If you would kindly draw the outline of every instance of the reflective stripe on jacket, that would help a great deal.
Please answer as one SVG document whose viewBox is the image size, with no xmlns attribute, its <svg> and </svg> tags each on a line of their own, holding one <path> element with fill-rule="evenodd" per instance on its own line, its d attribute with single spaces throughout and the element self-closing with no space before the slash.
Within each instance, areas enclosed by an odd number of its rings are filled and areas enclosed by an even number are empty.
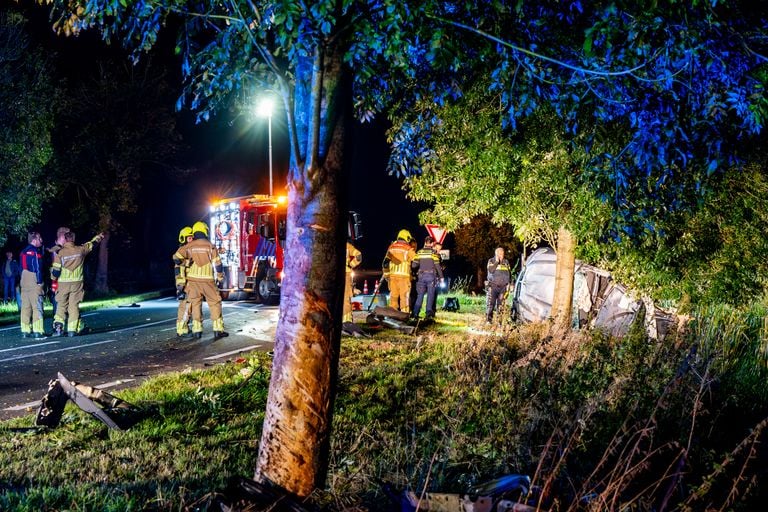
<svg viewBox="0 0 768 512">
<path fill-rule="evenodd" d="M 390 245 L 387 252 L 387 257 L 390 261 L 389 270 L 389 276 L 411 276 L 411 262 L 416 258 L 416 253 L 412 247 L 406 242 L 402 240 L 397 240 Z"/>
<path fill-rule="evenodd" d="M 187 266 L 184 272 L 187 280 L 208 281 L 214 281 L 214 272 L 219 273 L 223 272 L 222 264 L 216 248 L 207 238 L 197 238 L 177 249 L 179 250 L 173 255 L 174 264 L 178 265 L 183 265 L 186 259 Z"/>
<path fill-rule="evenodd" d="M 83 276 L 85 256 L 93 250 L 94 243 L 90 241 L 82 245 L 78 246 L 71 242 L 66 242 L 58 252 L 54 256 L 54 260 L 52 266 L 52 275 L 56 276 L 60 272 L 58 279 L 59 283 L 74 282 L 79 282 L 83 281 Z"/>
<path fill-rule="evenodd" d="M 35 274 L 37 284 L 42 284 L 43 280 L 42 275 L 42 255 L 35 246 L 30 244 L 20 253 L 20 257 L 22 272 L 27 271 Z"/>
<path fill-rule="evenodd" d="M 347 242 L 346 245 L 346 273 L 351 273 L 353 268 L 359 266 L 362 260 L 362 255 L 360 251 L 356 248 L 351 243 Z"/>
<path fill-rule="evenodd" d="M 440 265 L 440 259 L 437 253 L 433 249 L 425 247 L 419 250 L 416 254 L 416 258 L 413 263 L 413 268 L 418 270 L 418 275 L 421 276 L 426 274 L 430 274 L 437 277 L 439 279 L 443 279 L 442 269 Z"/>
<path fill-rule="evenodd" d="M 496 286 L 505 286 L 509 284 L 511 280 L 511 268 L 509 262 L 505 257 L 502 261 L 497 263 L 495 256 L 494 258 L 489 259 L 487 266 L 488 274 L 488 282 Z"/>
</svg>

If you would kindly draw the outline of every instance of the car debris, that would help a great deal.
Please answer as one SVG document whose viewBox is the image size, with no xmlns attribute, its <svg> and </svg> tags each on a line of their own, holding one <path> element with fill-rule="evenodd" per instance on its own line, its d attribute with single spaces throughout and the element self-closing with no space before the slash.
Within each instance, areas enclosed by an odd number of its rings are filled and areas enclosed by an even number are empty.
<svg viewBox="0 0 768 512">
<path fill-rule="evenodd" d="M 399 494 L 394 493 L 389 483 L 383 486 L 384 491 L 398 508 L 402 512 L 413 512 L 420 510 L 435 512 L 533 512 L 539 509 L 526 503 L 525 500 L 531 487 L 531 480 L 527 475 L 511 474 L 495 479 L 475 487 L 466 493 L 444 493 L 426 492 L 419 496 L 412 491 L 406 490 Z"/>
<path fill-rule="evenodd" d="M 71 400 L 81 409 L 105 424 L 111 429 L 125 430 L 137 422 L 143 411 L 139 408 L 102 390 L 69 380 L 59 372 L 56 379 L 50 381 L 48 389 L 42 400 L 35 419 L 35 425 L 51 428 L 57 427 L 61 420 L 67 400 Z"/>
</svg>

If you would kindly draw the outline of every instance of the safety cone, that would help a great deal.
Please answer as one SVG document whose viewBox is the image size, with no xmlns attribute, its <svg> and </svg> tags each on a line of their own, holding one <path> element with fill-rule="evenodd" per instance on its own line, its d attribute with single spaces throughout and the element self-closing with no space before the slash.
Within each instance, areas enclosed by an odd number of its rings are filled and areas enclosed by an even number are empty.
<svg viewBox="0 0 768 512">
<path fill-rule="evenodd" d="M 379 286 L 379 281 L 380 280 L 376 279 L 374 285 L 374 290 L 378 290 Z"/>
<path fill-rule="evenodd" d="M 369 293 L 368 289 L 368 285 L 367 280 L 364 281 L 363 294 L 366 295 Z"/>
</svg>

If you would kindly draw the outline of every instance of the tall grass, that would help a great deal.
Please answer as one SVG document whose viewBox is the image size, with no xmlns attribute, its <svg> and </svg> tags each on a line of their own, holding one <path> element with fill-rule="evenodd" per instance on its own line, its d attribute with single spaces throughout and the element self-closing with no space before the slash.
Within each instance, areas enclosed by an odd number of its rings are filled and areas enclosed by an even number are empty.
<svg viewBox="0 0 768 512">
<path fill-rule="evenodd" d="M 648 340 L 639 322 L 624 339 L 614 339 L 597 332 L 551 333 L 545 325 L 495 326 L 487 333 L 467 328 L 482 323 L 482 310 L 468 313 L 438 312 L 438 323 L 411 336 L 383 330 L 369 339 L 343 338 L 327 488 L 313 494 L 313 503 L 325 510 L 395 510 L 384 488 L 463 493 L 480 483 L 510 472 L 528 475 L 534 480 L 530 494 L 519 499 L 542 510 L 754 510 L 765 497 L 768 458 L 762 445 L 768 423 L 768 399 L 758 383 L 767 376 L 762 363 L 760 309 L 740 311 L 708 309 L 663 342 Z M 202 372 L 186 372 L 155 379 L 119 396 L 152 412 L 128 432 L 112 432 L 78 411 L 68 408 L 62 427 L 42 433 L 0 433 L 0 510 L 164 510 L 203 509 L 232 475 L 251 476 L 259 437 L 269 377 L 269 358 L 257 354 L 245 363 L 224 365 Z M 11 422 L 8 426 L 29 425 L 27 419 Z"/>
</svg>

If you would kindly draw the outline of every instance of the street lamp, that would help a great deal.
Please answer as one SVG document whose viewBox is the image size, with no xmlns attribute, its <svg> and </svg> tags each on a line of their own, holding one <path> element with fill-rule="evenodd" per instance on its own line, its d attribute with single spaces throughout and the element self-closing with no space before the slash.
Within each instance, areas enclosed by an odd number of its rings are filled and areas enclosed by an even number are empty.
<svg viewBox="0 0 768 512">
<path fill-rule="evenodd" d="M 273 196 L 273 176 L 272 153 L 272 134 L 271 125 L 272 115 L 274 108 L 274 99 L 269 96 L 264 96 L 259 102 L 256 108 L 256 114 L 260 117 L 268 117 L 268 140 L 269 162 L 269 195 Z"/>
</svg>

